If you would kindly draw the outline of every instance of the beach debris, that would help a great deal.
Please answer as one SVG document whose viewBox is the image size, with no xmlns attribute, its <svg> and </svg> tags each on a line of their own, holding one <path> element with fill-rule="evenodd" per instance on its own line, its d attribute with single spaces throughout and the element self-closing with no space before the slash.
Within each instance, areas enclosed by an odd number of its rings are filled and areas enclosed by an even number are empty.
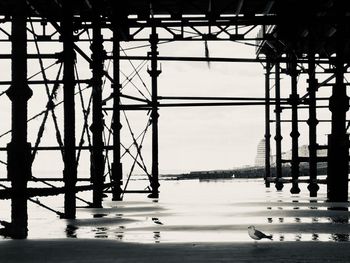
<svg viewBox="0 0 350 263">
<path fill-rule="evenodd" d="M 164 224 L 161 222 L 161 220 L 160 222 L 158 218 L 152 218 L 152 221 L 157 224 L 162 225 Z"/>
<path fill-rule="evenodd" d="M 268 239 L 272 240 L 272 235 L 267 235 L 260 231 L 254 228 L 256 227 L 253 226 L 249 226 L 248 229 L 248 234 L 252 239 L 256 240 L 260 240 L 265 238 Z"/>
</svg>

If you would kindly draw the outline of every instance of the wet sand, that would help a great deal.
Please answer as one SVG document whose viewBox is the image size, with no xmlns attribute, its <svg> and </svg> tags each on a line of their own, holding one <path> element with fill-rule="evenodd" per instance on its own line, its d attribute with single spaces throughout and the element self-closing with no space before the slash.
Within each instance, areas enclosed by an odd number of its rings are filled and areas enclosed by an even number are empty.
<svg viewBox="0 0 350 263">
<path fill-rule="evenodd" d="M 320 242 L 267 242 L 254 244 L 254 242 L 238 243 L 184 243 L 162 244 L 139 244 L 122 242 L 110 240 L 78 239 L 62 239 L 60 240 L 28 240 L 14 241 L 10 240 L 1 242 L 0 248 L 1 262 L 4 263 L 21 262 L 30 263 L 39 263 L 43 262 L 47 263 L 78 262 L 90 263 L 143 262 L 159 262 L 163 263 L 172 262 L 270 262 L 350 262 L 350 243 Z"/>
<path fill-rule="evenodd" d="M 151 262 L 305 262 L 350 262 L 349 203 L 326 203 L 323 193 L 316 199 L 310 199 L 305 191 L 300 195 L 292 196 L 287 192 L 276 192 L 271 189 L 264 189 L 262 182 L 231 181 L 214 183 L 183 182 L 179 184 L 175 182 L 163 182 L 164 193 L 159 200 L 149 200 L 142 196 L 120 202 L 111 201 L 108 197 L 104 202 L 104 208 L 88 208 L 78 207 L 76 220 L 60 219 L 56 216 L 32 205 L 30 215 L 28 240 L 12 240 L 0 239 L 0 262 Z M 273 236 L 273 240 L 260 241 L 256 244 L 248 237 L 247 230 L 249 225 L 254 225 L 260 230 Z M 56 198 L 52 205 L 60 208 Z M 255 194 L 247 194 L 247 190 Z M 334 207 L 341 208 L 334 211 Z"/>
</svg>

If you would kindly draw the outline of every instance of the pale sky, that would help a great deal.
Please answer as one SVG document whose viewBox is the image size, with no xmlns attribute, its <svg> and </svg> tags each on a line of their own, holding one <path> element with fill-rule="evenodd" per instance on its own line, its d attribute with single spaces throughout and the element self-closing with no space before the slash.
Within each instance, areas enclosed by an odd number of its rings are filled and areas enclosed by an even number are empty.
<svg viewBox="0 0 350 263">
<path fill-rule="evenodd" d="M 254 164 L 257 145 L 264 136 L 264 106 L 248 106 L 242 107 L 230 107 L 164 108 L 160 109 L 159 128 L 159 165 L 161 173 L 186 172 L 195 170 L 228 169 L 239 166 Z M 264 71 L 262 65 L 249 63 L 211 63 L 209 68 L 206 62 L 161 62 L 163 71 L 159 78 L 159 96 L 224 96 L 264 97 Z M 255 47 L 232 42 L 209 42 L 210 57 L 226 57 L 255 58 Z M 161 56 L 204 56 L 204 42 L 180 42 L 163 44 L 159 45 L 159 52 Z M 33 169 L 39 172 L 56 170 L 60 172 L 63 168 L 60 155 L 56 153 L 39 153 Z M 47 102 L 44 87 L 32 86 L 34 95 L 29 102 L 29 117 L 43 110 Z M 0 106 L 1 130 L 5 132 L 10 126 L 10 106 L 9 99 L 3 95 L 0 99 Z M 136 135 L 144 129 L 147 119 L 145 112 L 126 112 Z M 56 145 L 51 116 L 49 120 L 41 145 Z M 151 170 L 151 154 L 150 150 L 151 136 L 149 129 L 142 152 L 149 171 Z M 79 78 L 91 78 L 91 73 L 88 64 L 78 57 Z M 34 144 L 38 128 L 41 123 L 41 118 L 30 123 L 29 128 L 29 141 Z M 40 44 L 41 53 L 57 52 L 61 50 L 61 44 Z M 283 145 L 284 151 L 290 150 L 289 124 L 283 124 L 284 138 Z M 289 77 L 282 75 L 282 97 L 289 97 L 290 83 Z M 77 95 L 77 144 L 80 139 L 81 126 L 80 100 Z M 85 152 L 82 156 L 82 160 L 79 170 L 85 174 L 89 169 L 89 154 Z M 10 80 L 10 61 L 2 62 L 2 80 Z M 123 120 L 122 141 L 125 146 L 132 141 L 125 122 Z M 306 124 L 300 124 L 300 146 L 308 141 Z M 146 65 L 139 73 L 147 87 L 151 89 L 150 79 Z M 319 139 L 321 143 L 325 141 L 328 131 L 327 124 L 320 124 Z M 146 55 L 150 47 L 127 51 L 127 55 Z M 140 97 L 133 85 L 128 84 L 124 89 L 123 93 Z M 38 63 L 31 60 L 28 66 L 28 76 L 38 71 Z M 123 61 L 120 66 L 125 74 L 129 74 L 133 71 L 128 61 Z M 58 69 L 58 64 L 46 72 L 49 79 L 55 79 Z M 127 157 L 122 160 L 124 167 L 124 173 L 128 174 L 132 161 Z M 306 87 L 306 79 L 304 75 L 299 79 L 300 87 L 300 94 L 304 94 Z M 132 81 L 145 95 L 147 93 L 140 80 L 136 76 Z M 138 42 L 136 43 L 122 43 L 123 49 L 148 43 Z M 104 98 L 111 94 L 110 83 L 106 82 Z M 5 147 L 11 136 L 6 136 L 0 139 L 1 146 Z M 2 53 L 10 52 L 10 45 L 1 43 Z M 89 54 L 89 47 L 86 43 L 79 46 Z M 29 53 L 37 52 L 31 43 L 28 47 Z M 58 107 L 57 112 L 58 117 L 62 119 L 62 107 Z M 290 112 L 284 112 L 282 118 L 290 118 Z M 84 94 L 86 102 L 91 90 L 87 90 Z M 307 115 L 300 112 L 300 119 L 307 119 Z M 58 94 L 58 102 L 62 97 L 62 87 Z M 325 88 L 324 94 L 328 97 L 330 88 Z M 106 43 L 105 50 L 111 51 L 110 45 Z M 1 153 L 1 160 L 6 161 L 6 155 Z M 274 135 L 274 125 L 271 125 L 272 139 Z M 45 61 L 45 66 L 50 65 L 53 61 Z M 2 166 L 0 172 L 5 173 L 6 167 Z M 109 126 L 110 114 L 106 118 L 106 122 Z M 329 117 L 326 109 L 324 119 Z M 110 64 L 109 71 L 111 75 L 112 69 Z M 274 96 L 273 88 L 270 97 Z M 107 70 L 108 61 L 104 66 Z M 141 173 L 138 168 L 135 173 Z M 133 63 L 138 66 L 139 61 Z M 327 77 L 322 75 L 320 79 Z M 2 86 L 1 91 L 6 89 Z"/>
<path fill-rule="evenodd" d="M 227 107 L 212 107 L 160 109 L 160 117 L 159 121 L 160 131 L 159 139 L 160 147 L 160 171 L 165 172 L 189 171 L 197 170 L 224 169 L 254 164 L 258 142 L 264 138 L 264 106 L 229 106 Z M 264 84 L 265 80 L 263 66 L 257 63 L 210 63 L 210 69 L 206 63 L 198 62 L 162 62 L 163 71 L 159 79 L 159 95 L 184 96 L 213 96 L 232 97 L 236 96 L 249 97 L 264 97 Z M 209 42 L 210 57 L 242 57 L 255 58 L 255 48 L 250 46 L 231 42 Z M 179 56 L 204 56 L 204 44 L 200 42 L 182 43 L 165 44 L 160 46 L 160 55 Z M 283 150 L 287 151 L 291 149 L 290 130 L 290 124 L 285 122 L 282 126 L 284 139 L 283 144 Z M 282 75 L 282 98 L 288 97 L 290 89 L 290 80 L 288 76 Z M 300 145 L 306 144 L 308 140 L 307 124 L 300 124 Z M 320 124 L 320 143 L 324 142 L 328 124 Z M 299 81 L 300 85 L 300 94 L 304 94 L 306 90 L 306 76 L 301 76 Z M 290 119 L 291 111 L 285 111 L 282 115 L 282 119 Z M 300 119 L 308 119 L 307 111 L 303 110 L 300 113 Z M 271 124 L 272 142 L 274 134 L 274 124 Z M 329 115 L 320 111 L 320 116 L 325 115 L 324 119 Z M 274 97 L 274 89 L 271 89 L 271 97 Z M 271 119 L 274 119 L 272 108 L 271 113 Z M 273 84 L 273 76 L 271 76 L 271 87 Z M 329 95 L 326 90 L 325 95 Z"/>
</svg>

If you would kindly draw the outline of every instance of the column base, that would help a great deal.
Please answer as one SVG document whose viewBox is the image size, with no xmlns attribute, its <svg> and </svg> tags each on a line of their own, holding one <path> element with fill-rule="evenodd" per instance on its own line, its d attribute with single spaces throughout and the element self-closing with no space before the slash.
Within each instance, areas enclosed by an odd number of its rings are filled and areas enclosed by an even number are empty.
<svg viewBox="0 0 350 263">
<path fill-rule="evenodd" d="M 159 192 L 153 192 L 146 197 L 151 198 L 155 199 L 159 198 Z"/>
<path fill-rule="evenodd" d="M 315 183 L 310 183 L 307 188 L 308 188 L 309 192 L 309 196 L 312 197 L 317 197 L 317 193 L 319 189 L 319 186 Z"/>
<path fill-rule="evenodd" d="M 290 193 L 293 194 L 299 194 L 300 192 L 300 187 L 299 189 L 298 185 L 293 185 L 291 189 L 290 188 Z"/>
<path fill-rule="evenodd" d="M 281 191 L 282 190 L 284 186 L 282 182 L 276 182 L 275 185 L 275 187 L 277 191 Z"/>
</svg>

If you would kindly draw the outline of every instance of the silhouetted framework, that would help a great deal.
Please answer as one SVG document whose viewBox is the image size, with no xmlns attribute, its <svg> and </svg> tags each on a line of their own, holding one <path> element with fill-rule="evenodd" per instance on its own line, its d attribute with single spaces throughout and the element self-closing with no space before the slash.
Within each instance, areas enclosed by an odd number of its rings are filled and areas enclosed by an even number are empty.
<svg viewBox="0 0 350 263">
<path fill-rule="evenodd" d="M 297 79 L 298 75 L 296 59 L 296 55 L 294 53 L 291 57 L 291 61 L 288 69 L 288 73 L 291 77 L 291 92 L 290 99 L 292 115 L 292 130 L 290 134 L 292 138 L 292 152 L 291 165 L 292 183 L 291 194 L 297 194 L 301 191 L 298 185 L 299 169 L 299 156 L 298 152 L 299 146 L 298 139 L 300 135 L 298 129 L 298 111 L 299 97 L 297 89 Z"/>
<path fill-rule="evenodd" d="M 265 178 L 264 176 L 265 182 L 265 186 L 269 188 L 270 187 L 271 169 L 271 162 L 270 158 L 271 154 L 271 141 L 270 120 L 270 81 L 271 69 L 271 65 L 268 61 L 266 64 L 265 83 L 265 97 L 266 101 L 265 108 Z"/>
<path fill-rule="evenodd" d="M 93 1 L 92 8 L 96 11 L 92 13 L 92 43 L 90 48 L 92 52 L 92 61 L 90 65 L 92 72 L 92 106 L 92 124 L 90 128 L 92 132 L 92 139 L 93 147 L 91 157 L 91 179 L 94 186 L 93 191 L 93 207 L 102 207 L 103 188 L 104 180 L 104 162 L 103 149 L 104 145 L 103 140 L 104 118 L 102 111 L 102 85 L 103 69 L 105 53 L 103 46 L 103 41 L 101 20 L 100 13 L 100 3 L 97 1 Z"/>
<path fill-rule="evenodd" d="M 162 71 L 158 70 L 157 59 L 158 54 L 157 47 L 158 41 L 159 41 L 155 26 L 152 26 L 152 29 L 150 37 L 151 51 L 149 54 L 151 58 L 151 70 L 148 70 L 152 80 L 152 113 L 151 117 L 152 127 L 152 177 L 151 184 L 152 192 L 149 197 L 157 198 L 159 194 L 158 192 L 159 184 L 158 179 L 159 175 L 158 158 L 159 160 L 158 153 L 158 120 L 159 116 L 158 111 L 158 87 L 157 78 Z"/>
<path fill-rule="evenodd" d="M 276 62 L 275 69 L 275 98 L 276 102 L 275 109 L 276 123 L 275 127 L 276 127 L 275 131 L 276 151 L 276 163 L 275 161 L 276 173 L 275 186 L 278 191 L 282 190 L 284 185 L 283 186 L 282 177 L 282 140 L 283 138 L 281 134 L 281 111 L 282 113 L 281 103 L 280 98 L 281 100 L 280 91 L 281 89 L 280 84 L 280 64 Z"/>
<path fill-rule="evenodd" d="M 121 21 L 117 12 L 118 9 L 115 6 L 112 16 L 112 20 L 111 24 L 113 33 L 113 73 L 114 83 L 112 84 L 113 96 L 113 121 L 112 125 L 114 146 L 113 149 L 112 178 L 114 184 L 112 193 L 114 201 L 122 200 L 122 165 L 120 161 L 121 159 L 121 149 L 120 144 L 121 140 L 121 136 L 120 132 L 122 127 L 120 120 L 120 90 L 122 87 L 120 83 L 120 44 L 121 32 L 119 28 Z"/>
<path fill-rule="evenodd" d="M 344 63 L 345 51 L 344 53 L 345 45 L 344 35 L 346 34 L 345 25 L 339 22 L 336 28 L 337 32 L 335 33 L 336 49 L 336 55 L 334 63 L 335 71 L 335 83 L 332 90 L 332 95 L 329 102 L 330 110 L 332 113 L 332 122 L 331 133 L 328 139 L 328 199 L 335 201 L 347 201 L 348 197 L 348 178 L 349 156 L 348 158 L 349 150 L 349 138 L 346 132 L 345 121 L 346 123 L 346 113 L 349 108 L 349 99 L 346 92 L 346 87 L 344 83 L 344 74 L 345 70 Z M 336 8 L 339 15 L 344 14 L 345 11 L 342 4 L 337 3 Z"/>
<path fill-rule="evenodd" d="M 161 119 L 159 113 L 163 107 L 207 107 L 262 106 L 265 110 L 265 185 L 275 184 L 276 190 L 282 190 L 285 184 L 291 183 L 291 194 L 300 193 L 299 183 L 307 183 L 311 197 L 316 197 L 321 183 L 327 184 L 327 199 L 332 202 L 348 202 L 349 139 L 346 126 L 349 103 L 344 79 L 350 64 L 350 5 L 347 1 L 325 0 L 312 1 L 296 0 L 287 1 L 267 0 L 150 0 L 117 1 L 113 0 L 2 0 L 0 4 L 0 42 L 12 43 L 12 51 L 0 54 L 1 61 L 12 61 L 12 79 L 0 78 L 0 97 L 6 93 L 11 102 L 11 130 L 0 133 L 0 138 L 8 138 L 6 147 L 2 146 L 0 150 L 7 152 L 7 162 L 0 160 L 7 168 L 7 177 L 1 179 L 0 199 L 11 199 L 11 224 L 4 223 L 7 234 L 15 238 L 27 238 L 27 201 L 33 202 L 65 218 L 76 218 L 77 200 L 91 207 L 102 207 L 104 193 L 112 193 L 112 200 L 122 200 L 127 193 L 143 193 L 158 199 L 160 192 L 159 176 L 158 123 Z M 161 72 L 160 61 L 242 63 L 262 63 L 265 71 L 265 97 L 210 97 L 158 96 L 158 78 Z M 230 41 L 256 46 L 256 57 L 209 57 L 207 41 Z M 60 178 L 44 178 L 31 173 L 37 154 L 43 152 L 58 152 L 64 169 Z M 159 45 L 176 41 L 204 41 L 206 49 L 204 57 L 161 56 L 158 51 Z M 34 95 L 31 88 L 44 90 L 48 100 L 43 111 L 28 117 L 28 100 Z M 37 198 L 64 194 L 64 212 L 57 211 L 41 202 Z M 136 166 L 149 179 L 143 189 L 129 189 Z M 318 145 L 318 122 L 329 122 L 331 130 L 327 145 Z M 308 126 L 308 156 L 299 153 L 300 126 L 305 122 Z M 286 158 L 283 154 L 284 123 L 291 123 L 291 156 Z M 51 115 L 56 145 L 43 145 L 44 131 Z M 130 114 L 147 115 L 144 130 L 135 132 Z M 130 49 L 149 48 L 146 54 L 129 56 L 127 50 L 123 49 L 123 42 L 140 43 Z M 41 118 L 36 140 L 28 142 L 28 123 Z M 78 176 L 79 160 L 90 157 L 90 177 Z M 327 162 L 327 180 L 318 178 L 318 164 Z M 331 120 L 318 120 L 318 109 L 330 109 Z M 27 77 L 27 64 L 38 61 L 39 71 Z M 317 90 L 332 86 L 332 97 L 318 97 Z M 148 64 L 150 90 L 140 75 Z M 309 179 L 301 179 L 301 164 L 309 167 Z M 79 191 L 92 191 L 91 202 L 79 197 Z M 301 93 L 303 85 L 298 78 L 307 75 L 306 94 Z M 148 139 L 152 146 L 147 159 L 143 145 Z M 328 157 L 318 156 L 319 149 L 326 149 Z M 124 63 L 128 63 L 133 72 L 125 74 Z M 29 182 L 40 182 L 40 187 L 26 187 Z M 41 44 L 48 44 L 52 47 L 44 52 Z M 290 84 L 286 88 L 283 79 L 286 75 Z M 62 98 L 58 92 L 60 85 L 64 88 Z M 302 119 L 302 113 L 308 113 L 308 119 Z M 284 173 L 290 166 L 290 176 Z M 126 166 L 125 157 L 132 161 Z M 136 78 L 142 85 L 134 84 Z M 130 137 L 124 141 L 124 133 Z M 290 118 L 284 118 L 286 111 Z"/>
<path fill-rule="evenodd" d="M 76 217 L 76 206 L 75 189 L 77 178 L 77 168 L 75 148 L 75 86 L 74 66 L 75 62 L 74 42 L 73 35 L 73 15 L 71 5 L 71 1 L 63 1 L 62 30 L 63 52 L 63 64 L 64 69 L 63 73 L 64 105 L 64 166 L 63 178 L 65 185 L 65 190 L 64 217 L 72 219 Z"/>
<path fill-rule="evenodd" d="M 318 83 L 316 78 L 315 69 L 316 71 L 315 64 L 315 56 L 312 42 L 309 45 L 310 52 L 309 50 L 308 77 L 309 75 L 308 82 L 309 106 L 309 118 L 307 122 L 309 126 L 309 171 L 310 181 L 308 187 L 309 192 L 310 190 L 310 197 L 316 197 L 319 189 L 317 182 L 317 145 L 318 147 L 317 140 L 317 128 L 318 122 L 316 114 L 317 114 L 316 107 L 316 94 Z"/>
<path fill-rule="evenodd" d="M 8 178 L 11 182 L 12 197 L 11 216 L 12 224 L 10 229 L 12 238 L 21 238 L 27 236 L 27 183 L 31 176 L 30 151 L 31 145 L 27 141 L 27 102 L 33 94 L 27 83 L 27 44 L 26 19 L 24 10 L 16 9 L 13 14 L 12 21 L 12 85 L 6 92 L 12 103 L 12 137 L 11 141 L 8 145 Z M 21 5 L 25 5 L 25 1 L 21 1 Z"/>
</svg>

